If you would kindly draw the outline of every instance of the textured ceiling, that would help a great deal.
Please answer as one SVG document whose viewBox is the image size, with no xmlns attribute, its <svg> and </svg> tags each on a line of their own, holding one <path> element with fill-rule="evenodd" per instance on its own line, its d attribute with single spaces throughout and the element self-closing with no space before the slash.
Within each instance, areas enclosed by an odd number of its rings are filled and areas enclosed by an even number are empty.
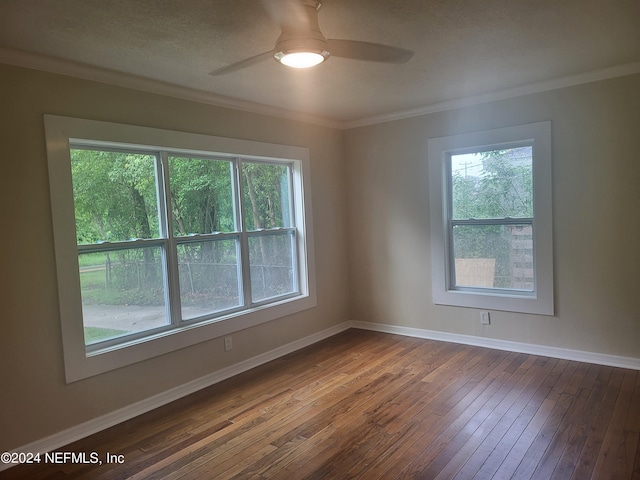
<svg viewBox="0 0 640 480">
<path fill-rule="evenodd" d="M 165 82 L 195 90 L 343 122 L 408 110 L 464 97 L 480 95 L 579 74 L 640 62 L 640 0 L 324 0 L 319 16 L 321 29 L 326 37 L 390 44 L 416 52 L 407 64 L 393 65 L 334 58 L 308 71 L 291 70 L 269 60 L 226 76 L 210 77 L 210 71 L 273 48 L 280 28 L 269 18 L 260 0 L 0 0 L 0 50 L 35 54 Z"/>
</svg>

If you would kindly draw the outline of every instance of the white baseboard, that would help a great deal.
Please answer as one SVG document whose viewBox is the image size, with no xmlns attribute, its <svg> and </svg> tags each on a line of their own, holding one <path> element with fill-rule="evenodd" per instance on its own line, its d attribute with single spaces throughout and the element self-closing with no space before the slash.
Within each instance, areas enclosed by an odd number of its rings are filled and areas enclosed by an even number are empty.
<svg viewBox="0 0 640 480">
<path fill-rule="evenodd" d="M 429 330 L 366 322 L 352 321 L 351 326 L 355 328 L 441 341 L 478 346 L 496 349 L 564 359 L 609 366 L 640 370 L 640 358 L 627 357 L 598 353 L 540 345 L 458 334 Z"/>
<path fill-rule="evenodd" d="M 504 350 L 631 369 L 640 370 L 640 359 L 560 348 L 451 333 L 383 324 L 355 321 L 350 321 L 339 324 L 327 329 L 205 376 L 97 418 L 83 423 L 11 451 L 38 453 L 49 452 L 140 415 L 202 389 L 330 337 L 351 328 L 368 330 L 414 337 Z M 0 471 L 7 469 L 14 465 L 0 463 Z"/>
<path fill-rule="evenodd" d="M 337 334 L 350 328 L 350 322 L 345 322 L 324 330 L 233 365 L 128 406 L 70 428 L 24 446 L 11 450 L 13 452 L 43 453 L 52 451 L 93 434 L 145 413 L 207 387 L 215 384 L 239 374 Z M 9 468 L 14 464 L 0 463 L 0 472 Z"/>
</svg>

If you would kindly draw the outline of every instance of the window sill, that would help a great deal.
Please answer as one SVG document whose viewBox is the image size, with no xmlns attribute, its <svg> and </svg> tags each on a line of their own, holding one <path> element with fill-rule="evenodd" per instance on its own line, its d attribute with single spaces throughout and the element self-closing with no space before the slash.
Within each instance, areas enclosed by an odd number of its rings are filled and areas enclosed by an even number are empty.
<svg viewBox="0 0 640 480">
<path fill-rule="evenodd" d="M 554 315 L 554 310 L 553 301 L 549 294 L 532 293 L 518 293 L 508 294 L 503 291 L 497 292 L 473 290 L 443 290 L 433 292 L 433 302 L 436 304 L 489 310 L 508 311 L 513 312 L 546 315 Z"/>
<path fill-rule="evenodd" d="M 248 310 L 166 331 L 144 338 L 93 351 L 89 353 L 84 349 L 69 345 L 64 345 L 66 382 L 69 383 L 113 370 L 203 342 L 211 340 L 282 317 L 315 307 L 317 302 L 314 296 L 304 295 Z M 83 335 L 82 321 L 76 323 L 77 331 L 73 331 L 73 336 Z"/>
</svg>

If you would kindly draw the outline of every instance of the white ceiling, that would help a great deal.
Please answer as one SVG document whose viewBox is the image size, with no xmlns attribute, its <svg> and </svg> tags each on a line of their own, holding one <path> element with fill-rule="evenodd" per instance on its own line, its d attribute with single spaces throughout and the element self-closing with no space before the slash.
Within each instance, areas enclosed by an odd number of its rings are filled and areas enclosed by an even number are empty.
<svg viewBox="0 0 640 480">
<path fill-rule="evenodd" d="M 100 80 L 100 73 L 155 80 L 219 100 L 259 111 L 265 107 L 311 115 L 342 125 L 405 112 L 466 97 L 476 97 L 600 71 L 617 72 L 640 71 L 640 0 L 324 0 L 319 16 L 321 29 L 326 37 L 382 43 L 413 50 L 415 55 L 407 64 L 393 65 L 334 58 L 308 71 L 291 70 L 269 60 L 226 76 L 210 77 L 210 71 L 273 48 L 280 28 L 270 19 L 259 0 L 0 0 L 0 62 L 47 68 L 88 72 L 95 69 L 78 70 L 79 65 L 98 67 L 92 75 Z"/>
</svg>

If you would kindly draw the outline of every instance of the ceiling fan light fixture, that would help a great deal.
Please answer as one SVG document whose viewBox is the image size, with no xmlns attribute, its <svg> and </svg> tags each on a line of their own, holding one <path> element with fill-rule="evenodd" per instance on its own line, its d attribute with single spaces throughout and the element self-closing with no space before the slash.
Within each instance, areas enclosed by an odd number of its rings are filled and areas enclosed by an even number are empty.
<svg viewBox="0 0 640 480">
<path fill-rule="evenodd" d="M 299 69 L 309 68 L 317 65 L 325 61 L 329 55 L 329 51 L 299 51 L 291 52 L 279 51 L 274 54 L 274 57 L 277 61 L 286 66 Z"/>
<path fill-rule="evenodd" d="M 318 0 L 262 0 L 273 18 L 280 26 L 282 32 L 276 41 L 275 48 L 223 67 L 210 73 L 214 76 L 228 74 L 250 66 L 272 56 L 277 62 L 290 68 L 303 69 L 309 68 L 324 62 L 331 56 L 342 58 L 394 64 L 406 63 L 415 53 L 406 49 L 380 44 L 354 40 L 338 39 L 326 39 L 320 29 L 318 21 L 318 14 L 321 4 Z"/>
<path fill-rule="evenodd" d="M 320 29 L 318 22 L 318 10 L 321 4 L 316 0 L 295 0 L 302 9 L 301 16 L 282 24 L 280 37 L 277 39 L 274 51 L 274 59 L 285 66 L 300 69 L 309 68 L 324 62 L 330 55 L 327 41 Z"/>
</svg>

